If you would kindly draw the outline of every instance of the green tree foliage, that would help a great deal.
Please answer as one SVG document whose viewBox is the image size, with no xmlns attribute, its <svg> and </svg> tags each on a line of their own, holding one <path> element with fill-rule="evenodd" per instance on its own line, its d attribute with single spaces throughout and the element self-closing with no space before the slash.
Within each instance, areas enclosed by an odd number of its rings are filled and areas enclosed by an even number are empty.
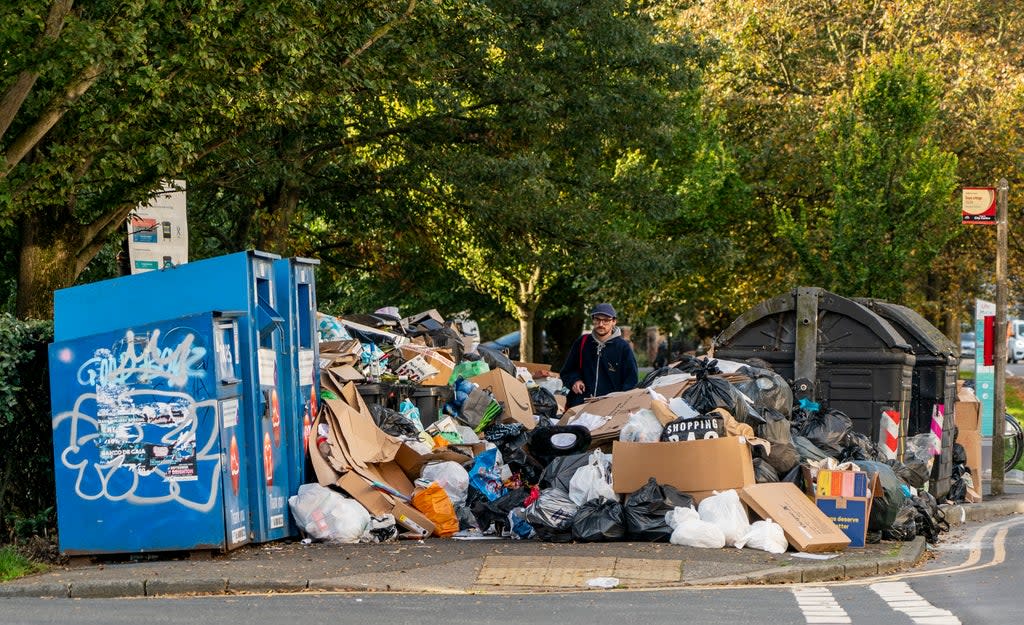
<svg viewBox="0 0 1024 625">
<path fill-rule="evenodd" d="M 723 131 L 754 194 L 755 209 L 750 216 L 759 223 L 742 242 L 742 248 L 771 250 L 768 256 L 735 267 L 734 282 L 755 299 L 797 284 L 800 277 L 791 269 L 800 266 L 772 225 L 772 214 L 779 210 L 799 214 L 805 207 L 823 205 L 830 193 L 817 129 L 837 93 L 850 92 L 862 69 L 877 57 L 903 53 L 928 60 L 938 91 L 938 107 L 934 130 L 935 145 L 958 156 L 957 177 L 962 186 L 991 186 L 1000 175 L 1009 178 L 1013 190 L 1021 181 L 1022 145 L 1019 136 L 1024 52 L 1014 43 L 1022 37 L 1024 5 L 1011 1 L 912 0 L 865 3 L 848 0 L 824 3 L 806 0 L 778 3 L 759 0 L 717 0 L 693 5 L 679 15 L 679 24 L 720 49 L 719 61 L 708 74 L 707 105 L 720 113 Z M 958 227 L 949 221 L 952 236 L 933 260 L 928 275 L 906 285 L 904 300 L 955 336 L 958 317 L 967 315 L 969 303 L 991 279 L 994 244 L 991 229 Z"/>
<path fill-rule="evenodd" d="M 778 210 L 775 215 L 797 251 L 807 281 L 842 294 L 905 301 L 907 285 L 919 282 L 942 246 L 953 236 L 957 215 L 951 199 L 955 184 L 956 156 L 937 147 L 933 138 L 939 93 L 937 80 L 899 54 L 894 59 L 876 58 L 857 80 L 850 94 L 838 93 L 819 129 L 818 142 L 824 159 L 825 184 L 830 199 L 820 206 L 806 206 L 799 223 L 789 211 Z"/>
<path fill-rule="evenodd" d="M 256 4 L 236 0 L 201 4 L 171 1 L 96 2 L 74 8 L 68 0 L 35 1 L 0 9 L 7 42 L 20 52 L 0 64 L 0 143 L 5 165 L 0 171 L 0 222 L 9 238 L 17 221 L 19 254 L 17 311 L 22 316 L 48 317 L 53 289 L 71 285 L 102 247 L 123 228 L 127 214 L 165 177 L 187 176 L 205 157 L 256 131 L 301 116 L 319 103 L 310 87 L 341 73 L 351 86 L 362 83 L 368 76 L 351 71 L 352 61 L 386 35 L 388 24 L 401 18 L 416 5 L 415 0 L 368 5 L 345 2 L 314 3 L 301 0 L 277 0 Z M 319 56 L 323 48 L 334 51 L 343 46 L 347 56 Z"/>
</svg>

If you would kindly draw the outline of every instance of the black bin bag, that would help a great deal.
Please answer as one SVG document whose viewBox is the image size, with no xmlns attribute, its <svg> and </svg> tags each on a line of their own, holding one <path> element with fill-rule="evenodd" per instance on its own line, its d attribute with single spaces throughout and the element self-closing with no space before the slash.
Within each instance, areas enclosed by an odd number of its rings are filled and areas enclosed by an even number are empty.
<svg viewBox="0 0 1024 625">
<path fill-rule="evenodd" d="M 664 518 L 666 513 L 677 507 L 694 507 L 692 497 L 679 491 L 670 485 L 661 485 L 652 477 L 645 485 L 628 495 L 623 506 L 627 539 L 649 542 L 664 542 L 669 540 L 673 531 Z"/>
<path fill-rule="evenodd" d="M 855 461 L 856 465 L 869 474 L 869 480 L 871 475 L 877 474 L 882 491 L 881 495 L 873 498 L 868 527 L 869 532 L 879 532 L 892 528 L 908 497 L 904 489 L 905 483 L 895 472 L 892 467 L 884 463 L 875 461 Z"/>
<path fill-rule="evenodd" d="M 619 502 L 601 497 L 596 497 L 580 506 L 573 520 L 572 529 L 572 538 L 577 541 L 586 542 L 614 541 L 623 538 L 625 534 L 624 515 L 623 507 Z"/>
</svg>

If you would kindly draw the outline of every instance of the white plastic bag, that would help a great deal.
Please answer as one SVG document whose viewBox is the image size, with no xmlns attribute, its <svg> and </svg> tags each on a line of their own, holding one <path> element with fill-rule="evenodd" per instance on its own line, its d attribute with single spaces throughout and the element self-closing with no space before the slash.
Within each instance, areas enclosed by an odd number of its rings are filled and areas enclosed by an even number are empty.
<svg viewBox="0 0 1024 625">
<path fill-rule="evenodd" d="M 663 427 L 651 409 L 641 409 L 629 414 L 628 422 L 625 424 L 620 432 L 619 440 L 630 442 L 659 442 Z"/>
<path fill-rule="evenodd" d="M 371 527 L 371 518 L 369 512 L 358 502 L 316 483 L 300 485 L 297 494 L 289 498 L 289 506 L 297 524 L 309 536 L 315 539 L 336 543 L 355 543 L 368 537 L 368 532 Z"/>
<path fill-rule="evenodd" d="M 611 459 L 599 449 L 592 451 L 587 465 L 578 468 L 570 479 L 569 488 L 569 497 L 576 505 L 581 506 L 588 501 L 601 497 L 614 501 L 618 501 L 618 496 L 614 491 L 609 480 Z"/>
<path fill-rule="evenodd" d="M 737 542 L 736 546 L 753 548 L 776 554 L 785 553 L 789 547 L 782 526 L 769 519 L 756 521 L 751 524 L 747 533 Z"/>
<path fill-rule="evenodd" d="M 674 529 L 670 537 L 671 544 L 704 548 L 721 548 L 725 546 L 725 536 L 721 529 L 712 523 L 701 520 L 697 511 L 691 508 L 677 507 L 665 514 L 667 524 Z"/>
<path fill-rule="evenodd" d="M 466 469 L 456 462 L 451 461 L 432 463 L 424 466 L 421 472 L 421 478 L 430 481 L 436 481 L 447 493 L 454 506 L 462 506 L 466 503 L 469 484 L 469 475 Z"/>
<path fill-rule="evenodd" d="M 738 494 L 733 488 L 720 493 L 716 491 L 712 496 L 702 500 L 698 506 L 698 511 L 702 520 L 712 523 L 720 528 L 725 536 L 726 544 L 742 547 L 742 544 L 736 544 L 746 534 L 750 527 L 750 523 L 745 509 L 739 498 Z"/>
<path fill-rule="evenodd" d="M 680 524 L 686 521 L 700 519 L 699 514 L 694 508 L 690 507 L 677 507 L 665 513 L 665 520 L 668 526 L 674 529 Z"/>
</svg>

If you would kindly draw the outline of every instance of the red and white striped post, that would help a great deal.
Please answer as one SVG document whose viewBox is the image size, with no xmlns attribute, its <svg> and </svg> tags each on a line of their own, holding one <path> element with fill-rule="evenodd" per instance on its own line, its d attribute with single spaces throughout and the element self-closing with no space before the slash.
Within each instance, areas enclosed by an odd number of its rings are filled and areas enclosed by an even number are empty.
<svg viewBox="0 0 1024 625">
<path fill-rule="evenodd" d="M 901 415 L 897 410 L 884 410 L 880 420 L 880 441 L 881 451 L 887 459 L 896 459 L 899 451 L 899 436 Z"/>
</svg>

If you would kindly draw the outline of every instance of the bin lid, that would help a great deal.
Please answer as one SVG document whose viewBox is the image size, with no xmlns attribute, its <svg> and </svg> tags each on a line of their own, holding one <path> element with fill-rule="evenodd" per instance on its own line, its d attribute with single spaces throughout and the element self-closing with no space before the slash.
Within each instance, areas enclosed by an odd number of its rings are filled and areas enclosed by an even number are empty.
<svg viewBox="0 0 1024 625">
<path fill-rule="evenodd" d="M 824 353 L 835 350 L 872 350 L 904 353 L 913 358 L 911 345 L 887 320 L 854 300 L 814 287 L 800 287 L 757 304 L 732 322 L 715 340 L 716 354 L 721 350 L 724 358 L 733 350 L 778 351 L 790 351 L 795 349 L 795 319 L 798 297 L 801 292 L 816 297 L 819 317 L 817 352 Z M 843 323 L 844 319 L 854 323 Z"/>
<path fill-rule="evenodd" d="M 856 301 L 869 308 L 882 317 L 891 322 L 902 335 L 908 339 L 916 354 L 927 353 L 935 356 L 948 357 L 958 361 L 959 346 L 946 336 L 922 316 L 911 308 L 882 300 L 867 298 L 856 298 Z"/>
</svg>

